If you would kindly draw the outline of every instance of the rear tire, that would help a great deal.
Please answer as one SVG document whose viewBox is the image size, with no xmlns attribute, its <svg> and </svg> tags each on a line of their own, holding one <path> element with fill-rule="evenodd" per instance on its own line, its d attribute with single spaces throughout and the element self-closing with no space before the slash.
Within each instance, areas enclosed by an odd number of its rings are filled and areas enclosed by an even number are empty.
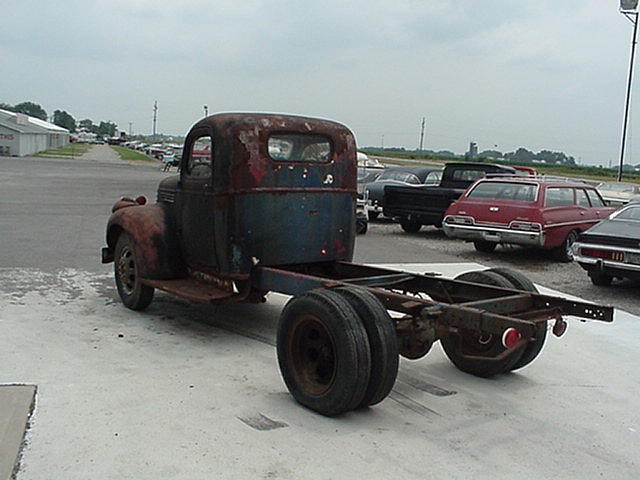
<svg viewBox="0 0 640 480">
<path fill-rule="evenodd" d="M 403 230 L 408 233 L 416 233 L 421 229 L 422 225 L 420 223 L 404 218 L 400 220 L 400 224 Z"/>
<path fill-rule="evenodd" d="M 573 261 L 573 253 L 571 249 L 573 243 L 577 240 L 578 236 L 578 232 L 573 229 L 567 236 L 561 245 L 553 249 L 552 252 L 553 257 L 558 261 L 567 263 Z"/>
<path fill-rule="evenodd" d="M 592 283 L 597 286 L 610 286 L 613 280 L 613 276 L 602 272 L 596 271 L 589 271 L 588 274 L 590 278 Z"/>
<path fill-rule="evenodd" d="M 535 331 L 535 340 L 526 344 L 521 358 L 511 368 L 512 371 L 522 368 L 532 362 L 540 353 L 546 340 L 547 330 L 547 322 L 537 324 Z M 489 270 L 498 274 L 504 277 L 512 284 L 514 289 L 538 293 L 538 290 L 531 280 L 521 273 L 515 270 L 506 268 L 494 268 Z"/>
<path fill-rule="evenodd" d="M 497 243 L 483 240 L 477 240 L 473 242 L 474 244 L 475 249 L 480 252 L 487 253 L 492 253 L 496 248 L 497 247 Z"/>
<path fill-rule="evenodd" d="M 470 329 L 460 328 L 458 333 L 451 333 L 440 340 L 444 352 L 456 367 L 462 371 L 480 377 L 489 377 L 505 372 L 510 371 L 522 356 L 524 349 L 520 348 L 501 360 L 485 360 L 466 358 L 472 355 L 490 357 L 496 357 L 506 350 L 499 335 L 487 334 Z M 485 271 L 472 271 L 460 275 L 454 279 L 506 288 L 513 288 L 512 284 L 504 277 L 495 272 Z"/>
<path fill-rule="evenodd" d="M 114 253 L 114 266 L 115 280 L 118 293 L 124 305 L 133 310 L 143 310 L 151 303 L 154 293 L 154 289 L 140 282 L 138 261 L 135 255 L 135 244 L 132 238 L 128 233 L 124 232 L 119 236 Z"/>
<path fill-rule="evenodd" d="M 295 297 L 286 304 L 279 321 L 277 336 L 277 355 L 282 376 L 292 396 L 301 404 L 325 416 L 335 416 L 355 408 L 361 404 L 366 393 L 371 369 L 370 349 L 366 331 L 356 312 L 347 300 L 339 293 L 325 289 L 317 289 Z"/>
<path fill-rule="evenodd" d="M 394 323 L 387 311 L 377 298 L 367 290 L 353 286 L 339 287 L 335 291 L 341 294 L 355 310 L 367 333 L 370 348 L 371 364 L 370 377 L 365 395 L 357 408 L 362 408 L 379 403 L 387 397 L 396 381 L 399 362 L 398 346 Z"/>
<path fill-rule="evenodd" d="M 379 217 L 380 213 L 381 212 L 371 211 L 369 213 L 369 219 L 371 220 L 375 220 Z"/>
</svg>

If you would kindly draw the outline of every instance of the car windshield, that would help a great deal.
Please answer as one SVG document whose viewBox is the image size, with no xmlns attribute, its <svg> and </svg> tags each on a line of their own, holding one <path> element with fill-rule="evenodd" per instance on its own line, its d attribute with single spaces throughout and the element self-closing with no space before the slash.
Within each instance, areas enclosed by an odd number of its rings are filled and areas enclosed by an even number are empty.
<svg viewBox="0 0 640 480">
<path fill-rule="evenodd" d="M 472 198 L 480 198 L 517 201 L 526 202 L 532 202 L 536 200 L 537 185 L 533 184 L 512 182 L 480 182 L 470 191 L 467 197 Z"/>
<path fill-rule="evenodd" d="M 612 191 L 622 193 L 633 193 L 634 189 L 634 185 L 619 183 L 604 183 L 597 187 L 598 189 L 608 191 Z"/>
<path fill-rule="evenodd" d="M 640 205 L 636 206 L 632 206 L 627 208 L 620 211 L 614 216 L 613 215 L 612 220 L 627 220 L 640 221 Z"/>
<path fill-rule="evenodd" d="M 420 182 L 419 178 L 415 175 L 409 172 L 388 170 L 381 174 L 377 181 L 394 180 L 414 184 L 419 184 Z"/>
</svg>

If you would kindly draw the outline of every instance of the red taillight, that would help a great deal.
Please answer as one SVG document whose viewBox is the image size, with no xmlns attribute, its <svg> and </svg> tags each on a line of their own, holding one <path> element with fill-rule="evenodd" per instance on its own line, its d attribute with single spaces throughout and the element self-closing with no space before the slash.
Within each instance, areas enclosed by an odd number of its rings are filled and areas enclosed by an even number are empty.
<svg viewBox="0 0 640 480">
<path fill-rule="evenodd" d="M 588 248 L 582 247 L 580 250 L 580 254 L 584 256 L 605 259 L 616 261 L 624 262 L 624 253 L 619 251 L 605 250 L 593 248 Z"/>
<path fill-rule="evenodd" d="M 145 196 L 140 196 L 135 199 L 135 201 L 140 205 L 145 205 L 147 202 L 147 200 Z"/>
<path fill-rule="evenodd" d="M 517 345 L 522 339 L 522 335 L 518 329 L 512 328 L 508 328 L 503 334 L 502 339 L 502 343 L 505 348 L 510 349 Z"/>
</svg>

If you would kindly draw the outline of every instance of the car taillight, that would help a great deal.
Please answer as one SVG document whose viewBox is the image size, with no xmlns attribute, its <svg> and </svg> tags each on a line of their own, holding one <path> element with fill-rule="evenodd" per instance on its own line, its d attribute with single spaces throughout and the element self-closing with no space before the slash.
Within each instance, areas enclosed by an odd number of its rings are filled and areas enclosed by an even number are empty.
<svg viewBox="0 0 640 480">
<path fill-rule="evenodd" d="M 510 222 L 510 228 L 515 230 L 526 231 L 532 231 L 537 232 L 542 230 L 541 225 L 538 223 L 529 222 L 515 221 Z"/>
<path fill-rule="evenodd" d="M 589 248 L 581 247 L 580 250 L 580 254 L 584 256 L 605 259 L 622 262 L 624 261 L 624 252 L 608 250 L 599 249 L 595 248 Z"/>
<path fill-rule="evenodd" d="M 445 218 L 445 223 L 450 224 L 472 225 L 474 224 L 474 220 L 472 217 L 458 216 L 454 215 L 450 215 Z"/>
</svg>

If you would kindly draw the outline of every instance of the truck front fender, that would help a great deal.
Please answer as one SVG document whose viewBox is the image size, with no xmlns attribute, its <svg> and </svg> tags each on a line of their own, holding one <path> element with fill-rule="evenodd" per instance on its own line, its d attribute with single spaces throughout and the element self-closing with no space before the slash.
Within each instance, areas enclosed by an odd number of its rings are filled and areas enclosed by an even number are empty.
<svg viewBox="0 0 640 480">
<path fill-rule="evenodd" d="M 103 264 L 112 261 L 116 245 L 120 235 L 126 232 L 132 237 L 134 244 L 134 253 L 137 260 L 138 273 L 141 277 L 151 279 L 169 279 L 183 277 L 186 273 L 186 267 L 181 255 L 177 233 L 176 226 L 164 206 L 158 205 L 136 205 L 117 209 L 111 216 L 107 225 L 107 246 L 106 251 L 103 255 Z"/>
</svg>

